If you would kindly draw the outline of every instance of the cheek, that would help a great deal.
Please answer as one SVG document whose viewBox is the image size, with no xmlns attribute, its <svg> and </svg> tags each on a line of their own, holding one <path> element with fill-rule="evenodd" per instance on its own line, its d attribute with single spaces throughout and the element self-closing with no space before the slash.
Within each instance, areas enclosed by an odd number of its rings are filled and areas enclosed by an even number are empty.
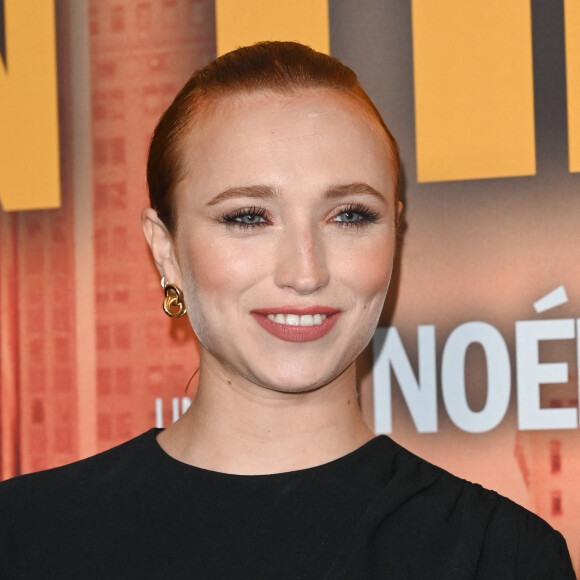
<svg viewBox="0 0 580 580">
<path fill-rule="evenodd" d="M 213 302 L 220 296 L 233 296 L 249 286 L 259 277 L 258 267 L 264 260 L 256 260 L 254 253 L 247 248 L 231 243 L 231 240 L 220 240 L 210 244 L 207 239 L 193 239 L 185 261 L 184 274 L 188 280 L 189 291 L 194 294 L 194 299 L 198 297 L 206 301 Z"/>
<path fill-rule="evenodd" d="M 392 270 L 394 255 L 394 243 L 387 239 L 387 241 L 382 240 L 378 243 L 365 244 L 358 248 L 351 248 L 347 259 L 340 260 L 343 280 L 348 280 L 349 286 L 367 299 L 371 299 L 376 296 L 381 299 L 388 289 Z"/>
</svg>

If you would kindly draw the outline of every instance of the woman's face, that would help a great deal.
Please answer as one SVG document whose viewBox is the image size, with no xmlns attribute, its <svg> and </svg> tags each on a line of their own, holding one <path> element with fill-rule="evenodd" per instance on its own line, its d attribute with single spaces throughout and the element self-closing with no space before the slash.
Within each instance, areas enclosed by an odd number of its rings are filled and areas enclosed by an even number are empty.
<svg viewBox="0 0 580 580">
<path fill-rule="evenodd" d="M 355 359 L 373 335 L 385 297 L 392 270 L 396 231 L 395 178 L 384 133 L 363 106 L 349 96 L 330 90 L 305 90 L 288 96 L 269 92 L 224 97 L 214 110 L 194 123 L 182 144 L 184 178 L 176 188 L 177 231 L 172 241 L 175 260 L 166 262 L 165 278 L 182 286 L 191 323 L 202 345 L 202 364 L 230 380 L 243 379 L 272 390 L 290 392 L 310 390 L 331 382 Z"/>
</svg>

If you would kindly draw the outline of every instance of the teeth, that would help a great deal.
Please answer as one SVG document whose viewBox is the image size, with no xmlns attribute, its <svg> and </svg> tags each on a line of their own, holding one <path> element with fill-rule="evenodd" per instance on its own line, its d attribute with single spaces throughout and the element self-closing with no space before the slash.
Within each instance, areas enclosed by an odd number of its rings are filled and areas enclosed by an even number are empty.
<svg viewBox="0 0 580 580">
<path fill-rule="evenodd" d="M 324 314 L 318 314 L 310 315 L 312 314 L 303 315 L 289 314 L 285 315 L 280 313 L 278 314 L 270 314 L 267 316 L 270 320 L 280 324 L 283 324 L 293 326 L 308 326 L 321 325 L 323 321 L 328 317 Z"/>
<path fill-rule="evenodd" d="M 290 314 L 286 315 L 286 322 L 285 322 L 287 325 L 298 326 L 300 325 L 300 316 L 298 315 L 293 314 Z"/>
</svg>

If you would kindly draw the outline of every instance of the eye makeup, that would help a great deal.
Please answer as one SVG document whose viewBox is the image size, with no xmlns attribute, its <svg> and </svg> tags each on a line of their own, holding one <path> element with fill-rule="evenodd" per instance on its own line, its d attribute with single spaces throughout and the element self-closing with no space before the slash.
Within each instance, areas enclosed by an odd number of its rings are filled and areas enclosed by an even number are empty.
<svg viewBox="0 0 580 580">
<path fill-rule="evenodd" d="M 240 208 L 231 212 L 221 215 L 218 219 L 219 222 L 224 224 L 229 227 L 239 227 L 243 229 L 249 229 L 263 226 L 268 224 L 269 222 L 266 217 L 267 213 L 266 209 L 261 207 L 254 206 L 250 207 Z"/>
</svg>

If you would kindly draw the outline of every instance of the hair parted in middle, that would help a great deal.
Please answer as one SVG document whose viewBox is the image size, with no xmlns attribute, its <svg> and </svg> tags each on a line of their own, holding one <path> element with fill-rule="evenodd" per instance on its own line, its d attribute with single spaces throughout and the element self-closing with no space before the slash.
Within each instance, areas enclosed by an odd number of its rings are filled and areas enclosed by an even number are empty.
<svg viewBox="0 0 580 580">
<path fill-rule="evenodd" d="M 147 168 L 147 179 L 151 206 L 170 232 L 174 234 L 177 218 L 174 211 L 173 194 L 174 188 L 182 177 L 180 162 L 182 154 L 181 147 L 186 132 L 200 115 L 209 112 L 227 95 L 267 91 L 290 93 L 307 89 L 330 89 L 349 94 L 360 102 L 376 120 L 384 130 L 396 179 L 396 200 L 398 200 L 401 183 L 401 164 L 397 144 L 376 108 L 360 84 L 355 73 L 336 58 L 316 51 L 302 44 L 294 42 L 268 41 L 240 48 L 221 56 L 195 72 L 178 94 L 161 118 L 154 132 L 150 146 Z"/>
</svg>

